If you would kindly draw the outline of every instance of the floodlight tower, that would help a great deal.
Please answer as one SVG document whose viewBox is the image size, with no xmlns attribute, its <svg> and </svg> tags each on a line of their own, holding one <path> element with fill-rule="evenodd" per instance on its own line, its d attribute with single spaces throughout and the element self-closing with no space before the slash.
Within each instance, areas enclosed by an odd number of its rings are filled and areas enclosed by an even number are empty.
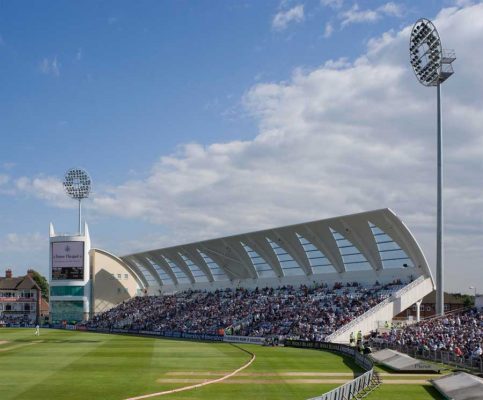
<svg viewBox="0 0 483 400">
<path fill-rule="evenodd" d="M 81 203 L 82 199 L 87 198 L 89 195 L 91 187 L 91 179 L 89 175 L 85 170 L 78 168 L 71 168 L 66 172 L 63 183 L 64 188 L 67 194 L 71 197 L 78 200 L 78 229 L 79 235 L 82 235 L 81 220 Z"/>
<path fill-rule="evenodd" d="M 427 19 L 423 18 L 417 21 L 414 25 L 411 32 L 409 48 L 410 52 L 410 61 L 415 74 L 420 83 L 426 86 L 436 86 L 437 90 L 437 240 L 436 263 L 436 312 L 439 316 L 444 314 L 444 288 L 443 265 L 443 205 L 442 192 L 443 178 L 442 165 L 443 161 L 442 142 L 442 120 L 441 97 L 441 84 L 453 74 L 452 62 L 456 59 L 454 50 L 443 50 L 438 32 L 432 22 Z"/>
</svg>

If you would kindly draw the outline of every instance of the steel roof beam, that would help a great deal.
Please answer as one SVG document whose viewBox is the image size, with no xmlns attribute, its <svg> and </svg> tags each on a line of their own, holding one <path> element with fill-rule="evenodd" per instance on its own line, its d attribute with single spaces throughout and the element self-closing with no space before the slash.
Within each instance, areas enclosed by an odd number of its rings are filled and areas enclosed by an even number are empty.
<svg viewBox="0 0 483 400">
<path fill-rule="evenodd" d="M 212 273 L 209 267 L 201 256 L 196 249 L 191 246 L 182 246 L 180 251 L 183 255 L 189 259 L 204 273 L 207 278 L 208 282 L 213 282 L 214 278 Z"/>
<path fill-rule="evenodd" d="M 311 276 L 313 273 L 311 266 L 306 253 L 304 249 L 296 235 L 295 231 L 291 229 L 278 229 L 272 231 L 272 236 L 270 239 L 277 244 L 286 251 L 299 266 L 304 272 L 307 276 Z"/>
<path fill-rule="evenodd" d="M 178 279 L 174 273 L 174 272 L 171 267 L 164 259 L 159 251 L 155 251 L 153 252 L 149 252 L 148 255 L 160 268 L 162 268 L 171 279 L 172 280 L 174 285 L 178 285 L 179 283 Z"/>
<path fill-rule="evenodd" d="M 285 276 L 281 265 L 273 249 L 267 240 L 265 234 L 258 234 L 257 236 L 251 235 L 244 235 L 242 241 L 246 244 L 262 257 L 267 264 L 271 267 L 276 277 L 280 278 Z"/>
</svg>

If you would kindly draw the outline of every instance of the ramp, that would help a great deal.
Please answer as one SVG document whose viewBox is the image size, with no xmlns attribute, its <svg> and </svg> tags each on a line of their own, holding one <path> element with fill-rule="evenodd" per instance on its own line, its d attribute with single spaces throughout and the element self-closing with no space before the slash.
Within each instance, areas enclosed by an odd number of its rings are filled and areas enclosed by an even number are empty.
<svg viewBox="0 0 483 400">
<path fill-rule="evenodd" d="M 483 397 L 483 379 L 464 372 L 459 372 L 430 381 L 445 398 L 453 400 L 481 400 Z"/>
<path fill-rule="evenodd" d="M 433 373 L 435 372 L 439 373 L 440 370 L 435 366 L 427 362 L 420 361 L 405 354 L 389 349 L 384 349 L 371 354 L 371 356 L 375 361 L 388 367 L 396 371 L 407 372 L 422 372 L 420 373 L 429 372 Z"/>
</svg>

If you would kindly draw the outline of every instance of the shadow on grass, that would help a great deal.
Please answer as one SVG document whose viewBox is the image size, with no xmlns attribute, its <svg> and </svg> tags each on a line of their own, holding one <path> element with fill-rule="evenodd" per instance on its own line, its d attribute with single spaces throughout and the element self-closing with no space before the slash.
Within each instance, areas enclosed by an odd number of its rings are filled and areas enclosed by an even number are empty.
<svg viewBox="0 0 483 400">
<path fill-rule="evenodd" d="M 439 393 L 435 387 L 427 385 L 424 385 L 423 387 L 426 392 L 434 399 L 437 400 L 441 400 L 445 398 Z"/>
<path fill-rule="evenodd" d="M 353 372 L 353 376 L 354 378 L 365 372 L 365 370 L 357 364 L 354 361 L 351 357 L 347 356 L 343 356 L 339 353 L 333 353 L 342 357 L 343 359 L 343 363 Z"/>
<path fill-rule="evenodd" d="M 375 362 L 375 365 L 377 368 L 379 370 L 390 373 L 394 373 L 398 372 L 399 374 L 399 371 L 396 371 L 382 364 L 377 363 L 377 365 Z"/>
</svg>

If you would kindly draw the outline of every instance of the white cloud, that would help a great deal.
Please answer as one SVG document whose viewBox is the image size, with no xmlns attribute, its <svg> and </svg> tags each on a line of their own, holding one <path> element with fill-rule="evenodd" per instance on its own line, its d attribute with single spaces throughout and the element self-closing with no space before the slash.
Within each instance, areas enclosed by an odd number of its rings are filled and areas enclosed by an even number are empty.
<svg viewBox="0 0 483 400">
<path fill-rule="evenodd" d="M 375 9 L 369 9 L 361 10 L 357 3 L 353 5 L 350 9 L 341 13 L 340 17 L 342 21 L 341 24 L 343 27 L 353 23 L 374 22 L 380 19 L 385 16 L 390 16 L 399 17 L 403 15 L 403 10 L 402 6 L 397 4 L 393 2 L 389 2 Z"/>
<path fill-rule="evenodd" d="M 378 8 L 378 11 L 382 14 L 390 16 L 401 17 L 403 14 L 403 6 L 399 4 L 397 4 L 393 2 L 388 2 Z"/>
<path fill-rule="evenodd" d="M 272 21 L 272 25 L 273 29 L 280 31 L 286 29 L 290 23 L 298 23 L 304 21 L 304 5 L 299 4 L 287 10 L 282 10 L 277 13 L 274 17 Z"/>
<path fill-rule="evenodd" d="M 472 0 L 454 0 L 454 4 L 459 7 L 466 7 L 474 5 L 476 3 Z"/>
<path fill-rule="evenodd" d="M 325 62 L 322 66 L 308 71 L 297 69 L 289 81 L 278 83 L 260 83 L 249 89 L 244 97 L 244 105 L 259 125 L 259 132 L 252 140 L 217 143 L 206 146 L 194 143 L 181 146 L 177 153 L 161 157 L 144 179 L 133 179 L 116 186 L 99 186 L 86 206 L 94 213 L 126 219 L 141 219 L 161 226 L 169 234 L 156 236 L 156 246 L 179 244 L 184 242 L 385 207 L 395 210 L 414 232 L 431 264 L 434 260 L 435 198 L 435 91 L 419 85 L 408 64 L 407 45 L 411 26 L 397 32 L 389 32 L 369 42 L 367 52 L 354 61 L 343 59 Z M 483 3 L 469 8 L 443 10 L 434 21 L 446 46 L 457 50 L 456 73 L 444 84 L 445 174 L 445 196 L 447 288 L 454 289 L 465 286 L 467 281 L 483 287 L 481 271 L 483 248 L 477 244 L 483 242 L 483 194 L 480 188 L 483 171 L 482 107 L 483 73 L 474 55 L 483 53 Z M 61 204 L 62 189 L 58 181 L 48 185 L 26 178 L 18 185 L 54 204 Z"/>
<path fill-rule="evenodd" d="M 10 170 L 16 166 L 16 163 L 12 162 L 4 162 L 2 165 L 3 168 L 7 170 Z"/>
<path fill-rule="evenodd" d="M 321 5 L 335 9 L 337 9 L 341 8 L 343 4 L 343 0 L 320 0 Z"/>
<path fill-rule="evenodd" d="M 0 174 L 0 186 L 7 184 L 10 180 L 10 177 L 8 175 L 4 174 Z"/>
<path fill-rule="evenodd" d="M 48 239 L 47 235 L 42 235 L 39 233 L 31 233 L 23 234 L 13 233 L 9 233 L 4 236 L 0 238 L 0 248 L 5 252 L 13 252 L 17 253 L 22 252 L 28 252 L 37 251 L 45 248 L 45 244 L 48 243 Z"/>
<path fill-rule="evenodd" d="M 42 73 L 47 75 L 51 75 L 57 77 L 60 75 L 60 65 L 57 59 L 57 55 L 51 59 L 47 57 L 46 57 L 42 59 L 39 65 L 39 68 Z"/>
<path fill-rule="evenodd" d="M 54 177 L 39 176 L 34 178 L 22 177 L 15 180 L 14 185 L 16 192 L 27 194 L 46 201 L 50 204 L 64 208 L 72 208 L 72 202 L 68 201 L 67 197 L 64 191 L 63 185 L 61 181 Z"/>
<path fill-rule="evenodd" d="M 324 29 L 324 33 L 323 36 L 324 38 L 328 38 L 332 36 L 334 30 L 333 26 L 331 22 L 327 22 Z"/>
</svg>

